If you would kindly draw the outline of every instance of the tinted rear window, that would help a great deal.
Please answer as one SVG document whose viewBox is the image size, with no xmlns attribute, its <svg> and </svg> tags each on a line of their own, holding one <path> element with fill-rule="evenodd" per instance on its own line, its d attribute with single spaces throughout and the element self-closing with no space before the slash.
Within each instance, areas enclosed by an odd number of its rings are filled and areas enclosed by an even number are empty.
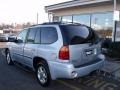
<svg viewBox="0 0 120 90">
<path fill-rule="evenodd" d="M 51 44 L 57 41 L 58 37 L 56 28 L 52 27 L 41 27 L 41 43 L 44 44 Z"/>
<path fill-rule="evenodd" d="M 74 44 L 81 44 L 86 43 L 92 39 L 93 37 L 93 31 L 89 28 L 85 26 L 77 25 L 62 25 L 60 26 L 63 37 L 64 43 L 67 44 L 73 45 Z"/>
</svg>

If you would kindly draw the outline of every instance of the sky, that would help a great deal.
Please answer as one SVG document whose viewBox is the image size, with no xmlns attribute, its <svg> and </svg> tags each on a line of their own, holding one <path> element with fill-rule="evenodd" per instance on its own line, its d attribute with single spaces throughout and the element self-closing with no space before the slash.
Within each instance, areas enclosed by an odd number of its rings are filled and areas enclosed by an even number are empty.
<svg viewBox="0 0 120 90">
<path fill-rule="evenodd" d="M 48 17 L 47 13 L 45 13 L 44 5 L 45 6 L 46 6 L 59 3 L 67 1 L 71 1 L 69 0 L 0 0 L 0 24 L 5 23 L 5 24 L 20 23 L 24 23 L 29 22 L 36 23 L 37 19 L 36 21 L 37 13 L 39 14 L 39 23 L 42 23 L 48 21 Z"/>
</svg>

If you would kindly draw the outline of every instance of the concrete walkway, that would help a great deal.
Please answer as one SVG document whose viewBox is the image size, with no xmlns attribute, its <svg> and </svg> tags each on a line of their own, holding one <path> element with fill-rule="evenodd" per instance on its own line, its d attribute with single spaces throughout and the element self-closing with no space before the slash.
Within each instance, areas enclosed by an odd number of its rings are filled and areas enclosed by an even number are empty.
<svg viewBox="0 0 120 90">
<path fill-rule="evenodd" d="M 103 68 L 101 68 L 101 70 L 111 74 L 114 78 L 120 81 L 120 63 L 114 61 L 110 61 L 109 60 L 105 61 L 105 64 Z"/>
</svg>

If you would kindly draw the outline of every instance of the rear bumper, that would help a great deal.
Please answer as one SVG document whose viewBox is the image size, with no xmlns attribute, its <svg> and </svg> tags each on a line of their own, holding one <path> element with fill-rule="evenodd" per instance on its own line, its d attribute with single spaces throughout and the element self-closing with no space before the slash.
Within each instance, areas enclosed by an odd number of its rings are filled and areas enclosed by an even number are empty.
<svg viewBox="0 0 120 90">
<path fill-rule="evenodd" d="M 96 70 L 101 69 L 99 68 L 103 67 L 104 63 L 104 60 L 102 60 L 98 62 L 84 67 L 78 68 L 75 69 L 75 70 L 77 73 L 77 77 L 83 76 L 87 75 L 93 71 Z"/>
<path fill-rule="evenodd" d="M 70 78 L 68 79 L 76 78 L 87 75 L 91 72 L 95 70 L 100 69 L 102 66 L 103 68 L 104 62 L 104 58 L 99 57 L 99 59 L 98 57 L 99 61 L 95 63 L 88 65 L 87 65 L 83 67 L 75 68 L 72 64 L 68 63 L 53 62 L 49 62 L 49 65 L 51 76 L 53 80 L 59 78 Z"/>
</svg>

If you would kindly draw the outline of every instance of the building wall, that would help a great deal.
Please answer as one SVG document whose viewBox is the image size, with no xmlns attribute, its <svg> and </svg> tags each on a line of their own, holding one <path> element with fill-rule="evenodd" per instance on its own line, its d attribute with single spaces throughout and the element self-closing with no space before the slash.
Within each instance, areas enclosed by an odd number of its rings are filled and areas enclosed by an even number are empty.
<svg viewBox="0 0 120 90">
<path fill-rule="evenodd" d="M 59 10 L 51 11 L 53 12 L 55 16 L 60 16 L 67 15 L 78 14 L 89 13 L 100 12 L 113 11 L 113 7 L 112 3 L 108 4 L 99 4 L 95 5 L 83 6 L 76 7 L 72 8 L 68 8 Z M 120 3 L 118 4 L 117 5 L 117 9 L 120 10 Z"/>
</svg>

